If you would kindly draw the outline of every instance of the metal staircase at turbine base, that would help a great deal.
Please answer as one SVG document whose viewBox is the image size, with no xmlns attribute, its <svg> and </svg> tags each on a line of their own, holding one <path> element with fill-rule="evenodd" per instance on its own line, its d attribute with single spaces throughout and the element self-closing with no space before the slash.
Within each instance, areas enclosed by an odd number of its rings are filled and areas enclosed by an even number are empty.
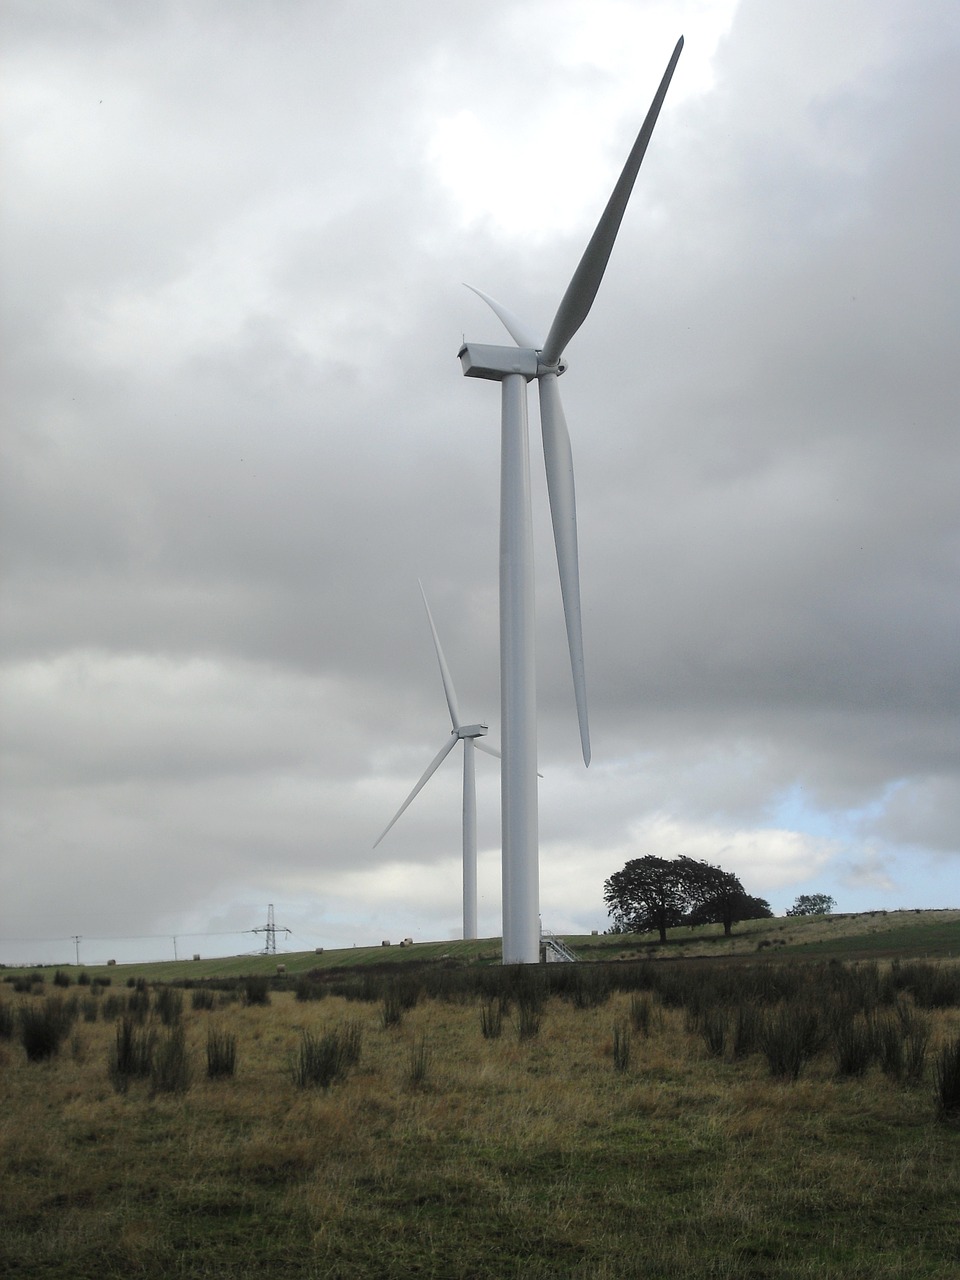
<svg viewBox="0 0 960 1280">
<path fill-rule="evenodd" d="M 578 958 L 574 951 L 559 937 L 550 931 L 541 929 L 540 942 L 540 957 L 542 963 L 552 963 L 561 962 L 574 963 L 578 962 Z"/>
</svg>

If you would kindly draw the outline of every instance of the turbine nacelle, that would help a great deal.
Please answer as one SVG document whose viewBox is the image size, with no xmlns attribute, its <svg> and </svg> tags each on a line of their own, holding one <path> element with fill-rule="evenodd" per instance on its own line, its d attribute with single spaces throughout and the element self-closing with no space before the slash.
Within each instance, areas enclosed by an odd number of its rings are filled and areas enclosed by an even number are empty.
<svg viewBox="0 0 960 1280">
<path fill-rule="evenodd" d="M 457 737 L 461 739 L 470 738 L 474 739 L 484 736 L 488 733 L 488 725 L 481 723 L 464 725 L 453 731 Z"/>
<path fill-rule="evenodd" d="M 464 343 L 459 352 L 463 374 L 468 377 L 499 381 L 510 375 L 519 374 L 528 382 L 538 376 L 540 367 L 539 352 L 529 348 L 473 343 Z"/>
<path fill-rule="evenodd" d="M 520 374 L 527 382 L 549 374 L 560 376 L 567 370 L 567 363 L 563 360 L 552 366 L 543 363 L 540 349 L 472 343 L 463 343 L 458 355 L 465 376 L 498 381 L 511 374 Z"/>
</svg>

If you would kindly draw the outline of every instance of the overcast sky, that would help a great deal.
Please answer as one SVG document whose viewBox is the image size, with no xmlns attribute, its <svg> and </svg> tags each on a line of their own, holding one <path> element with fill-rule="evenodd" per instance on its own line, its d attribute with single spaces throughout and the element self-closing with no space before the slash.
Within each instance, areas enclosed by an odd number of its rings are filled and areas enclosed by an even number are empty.
<svg viewBox="0 0 960 1280">
<path fill-rule="evenodd" d="M 604 929 L 603 880 L 632 856 L 686 854 L 723 865 L 781 913 L 800 892 L 829 891 L 842 911 L 960 905 L 960 449 L 957 340 L 960 329 L 960 13 L 955 0 L 566 0 L 490 0 L 482 6 L 423 0 L 7 1 L 3 7 L 2 862 L 0 866 L 0 962 L 75 959 L 146 958 L 255 949 L 271 902 L 295 949 L 460 935 L 460 755 L 453 754 L 375 852 L 372 844 L 450 730 L 418 579 L 422 578 L 465 714 L 499 736 L 497 629 L 499 389 L 461 377 L 460 341 L 509 341 L 466 280 L 545 331 L 618 173 L 679 34 L 687 42 L 593 312 L 570 346 L 562 390 L 575 455 L 593 764 L 582 767 L 534 408 L 531 413 L 538 588 L 542 920 L 554 932 Z M 481 935 L 500 934 L 498 762 L 478 757 Z"/>
</svg>

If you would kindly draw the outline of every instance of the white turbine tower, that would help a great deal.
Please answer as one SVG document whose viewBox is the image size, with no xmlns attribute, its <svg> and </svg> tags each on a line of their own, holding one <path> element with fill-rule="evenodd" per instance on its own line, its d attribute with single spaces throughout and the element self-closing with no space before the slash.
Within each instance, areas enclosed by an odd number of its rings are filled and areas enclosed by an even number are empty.
<svg viewBox="0 0 960 1280">
<path fill-rule="evenodd" d="M 564 372 L 563 352 L 587 316 L 598 291 L 633 186 L 683 46 L 681 36 L 610 199 L 562 299 L 545 342 L 502 306 L 476 289 L 505 326 L 517 347 L 464 343 L 459 353 L 464 375 L 501 382 L 500 644 L 501 683 L 503 963 L 537 963 L 540 953 L 534 609 L 534 580 L 526 383 L 538 380 L 544 459 L 584 762 L 589 765 L 590 751 L 583 655 L 575 497 L 570 441 L 557 387 L 558 376 Z"/>
<path fill-rule="evenodd" d="M 474 747 L 500 759 L 500 751 L 479 739 L 488 733 L 486 724 L 463 724 L 452 679 L 421 582 L 420 588 L 434 642 L 452 726 L 452 733 L 375 843 L 376 847 L 431 777 L 458 741 L 462 741 L 464 750 L 463 763 L 463 938 L 470 939 L 477 938 L 477 816 Z"/>
</svg>

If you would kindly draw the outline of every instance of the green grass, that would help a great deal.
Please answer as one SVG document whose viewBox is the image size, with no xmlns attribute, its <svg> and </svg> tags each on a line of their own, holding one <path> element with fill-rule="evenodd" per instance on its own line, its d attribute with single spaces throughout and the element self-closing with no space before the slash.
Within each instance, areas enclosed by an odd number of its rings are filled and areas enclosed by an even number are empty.
<svg viewBox="0 0 960 1280">
<path fill-rule="evenodd" d="M 947 957 L 960 956 L 960 909 L 859 913 L 855 914 L 748 921 L 736 925 L 731 938 L 725 938 L 721 926 L 672 929 L 664 946 L 655 935 L 564 935 L 563 939 L 586 963 L 624 959 L 674 959 L 735 956 L 754 957 L 761 951 L 774 955 L 792 952 L 849 958 L 858 956 Z M 55 965 L 0 968 L 0 977 L 13 979 L 39 971 L 50 985 L 57 970 L 74 983 L 82 972 L 90 978 L 109 978 L 113 988 L 124 987 L 130 978 L 164 983 L 237 978 L 249 975 L 275 977 L 280 964 L 290 979 L 314 970 L 375 969 L 385 965 L 401 967 L 434 964 L 500 965 L 501 941 L 497 937 L 467 941 L 456 940 L 418 942 L 410 946 L 374 946 L 287 953 L 115 965 Z"/>
<path fill-rule="evenodd" d="M 875 924 L 867 932 L 834 938 L 820 938 L 800 943 L 806 951 L 846 958 L 886 956 L 946 958 L 960 955 L 960 919 L 942 921 L 937 923 L 910 924 L 911 913 L 897 913 L 898 920 L 888 926 Z M 798 950 L 796 943 L 790 950 Z"/>
<path fill-rule="evenodd" d="M 407 947 L 397 945 L 326 949 L 319 955 L 314 950 L 273 955 L 251 955 L 205 958 L 198 961 L 184 960 L 108 965 L 75 965 L 0 967 L 0 977 L 14 978 L 35 972 L 44 973 L 48 982 L 52 983 L 54 970 L 60 970 L 74 981 L 81 972 L 92 978 L 110 979 L 112 988 L 123 988 L 130 978 L 144 978 L 150 982 L 175 982 L 233 978 L 251 975 L 275 976 L 280 965 L 284 966 L 287 976 L 296 976 L 314 969 L 326 969 L 438 963 L 450 960 L 463 963 L 500 964 L 501 946 L 499 937 L 481 940 L 426 942 Z"/>
</svg>

